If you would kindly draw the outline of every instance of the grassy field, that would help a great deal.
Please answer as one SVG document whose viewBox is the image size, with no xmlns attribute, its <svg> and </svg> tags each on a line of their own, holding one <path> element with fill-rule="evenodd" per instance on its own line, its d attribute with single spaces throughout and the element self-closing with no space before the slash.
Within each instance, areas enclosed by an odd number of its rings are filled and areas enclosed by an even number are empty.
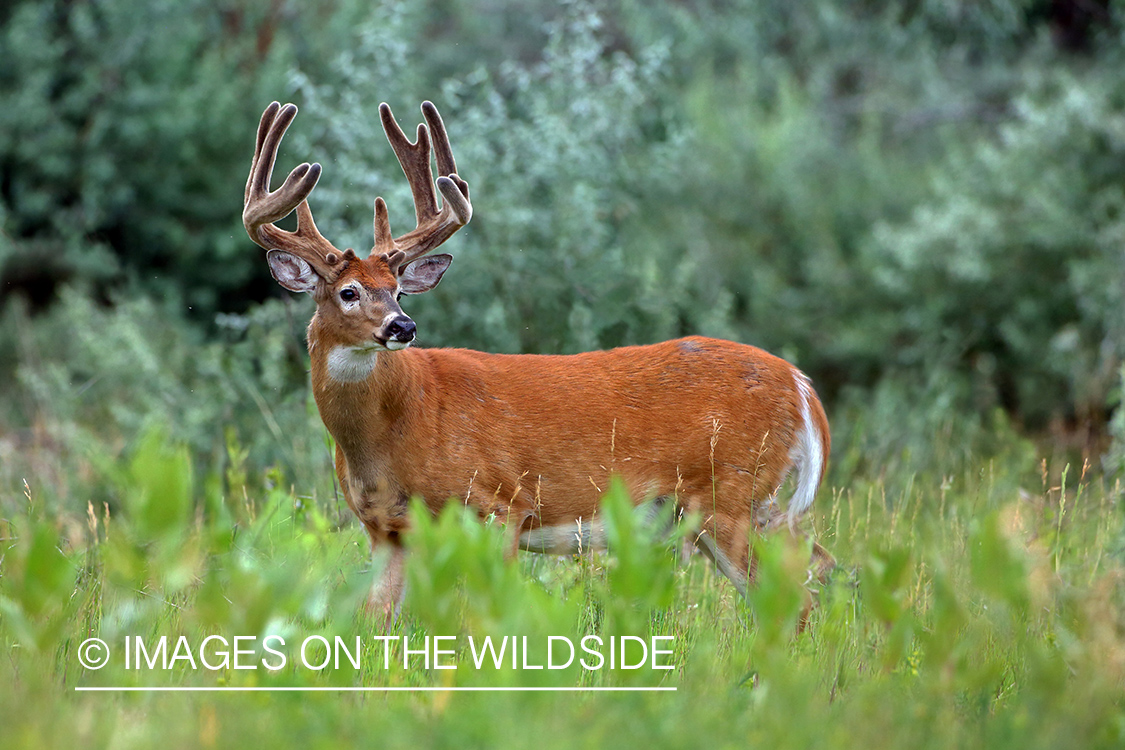
<svg viewBox="0 0 1125 750">
<path fill-rule="evenodd" d="M 90 467 L 115 501 L 79 515 L 58 511 L 54 491 L 29 476 L 23 488 L 5 487 L 0 534 L 1 727 L 4 747 L 336 747 L 356 743 L 398 747 L 533 746 L 830 747 L 1094 747 L 1125 743 L 1125 592 L 1121 487 L 1089 468 L 1039 459 L 1025 443 L 947 476 L 856 470 L 854 450 L 837 449 L 836 467 L 807 522 L 841 564 L 803 630 L 795 626 L 805 601 L 805 546 L 784 537 L 759 541 L 760 581 L 748 606 L 699 556 L 684 556 L 681 540 L 657 539 L 636 524 L 621 493 L 610 491 L 604 509 L 616 553 L 563 559 L 526 555 L 505 563 L 499 525 L 475 523 L 454 509 L 433 521 L 417 514 L 405 614 L 383 642 L 380 624 L 360 607 L 375 567 L 357 524 L 337 522 L 335 499 L 306 497 L 275 470 L 252 477 L 233 453 L 225 475 L 198 475 L 187 449 L 153 431 L 118 460 Z M 498 687 L 675 688 L 668 691 L 346 691 L 355 687 L 432 688 Z M 79 692 L 84 687 L 279 687 L 320 689 L 288 692 Z M 514 669 L 509 649 L 498 668 L 481 650 L 484 637 L 515 636 L 520 655 Z M 102 669 L 83 669 L 85 639 L 102 638 L 112 654 Z M 608 641 L 622 637 L 628 666 L 647 660 L 636 669 L 610 668 Z"/>
</svg>

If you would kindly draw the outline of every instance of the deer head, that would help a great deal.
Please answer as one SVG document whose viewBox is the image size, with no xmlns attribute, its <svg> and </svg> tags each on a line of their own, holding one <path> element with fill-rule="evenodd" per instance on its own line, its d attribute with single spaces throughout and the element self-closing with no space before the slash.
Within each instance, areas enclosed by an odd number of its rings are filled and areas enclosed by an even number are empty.
<svg viewBox="0 0 1125 750">
<path fill-rule="evenodd" d="M 416 212 L 416 229 L 396 238 L 392 237 L 386 204 L 380 196 L 374 202 L 374 246 L 366 258 L 360 258 L 351 248 L 339 252 L 317 229 L 307 200 L 321 175 L 321 165 L 304 163 L 294 168 L 279 189 L 270 191 L 271 176 L 281 139 L 298 111 L 296 105 L 272 102 L 263 114 L 259 125 L 254 158 L 246 186 L 243 219 L 249 237 L 266 250 L 272 276 L 287 290 L 311 293 L 316 301 L 319 324 L 337 345 L 359 352 L 402 349 L 414 342 L 416 326 L 398 305 L 402 294 L 419 294 L 435 287 L 453 259 L 449 254 L 428 255 L 470 220 L 472 211 L 467 183 L 458 176 L 445 127 L 435 106 L 427 100 L 421 107 L 426 123 L 418 125 L 416 141 L 408 140 L 385 102 L 378 108 L 385 133 L 410 184 Z M 282 230 L 273 223 L 297 210 L 297 229 L 292 232 Z M 435 151 L 438 170 L 436 185 L 444 200 L 440 209 L 430 166 L 431 150 Z"/>
</svg>

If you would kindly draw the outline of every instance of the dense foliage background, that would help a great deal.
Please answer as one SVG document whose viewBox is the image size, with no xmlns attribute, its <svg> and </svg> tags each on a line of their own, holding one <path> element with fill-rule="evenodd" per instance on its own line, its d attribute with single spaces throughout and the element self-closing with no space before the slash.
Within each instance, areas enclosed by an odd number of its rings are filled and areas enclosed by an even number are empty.
<svg viewBox="0 0 1125 750">
<path fill-rule="evenodd" d="M 438 290 L 405 302 L 424 344 L 512 352 L 573 352 L 702 333 L 757 344 L 809 372 L 830 411 L 835 452 L 814 523 L 853 577 L 833 590 L 818 629 L 794 645 L 779 628 L 760 635 L 693 565 L 667 616 L 738 690 L 692 679 L 713 664 L 700 656 L 678 673 L 700 701 L 676 703 L 684 721 L 661 721 L 665 704 L 639 702 L 612 716 L 658 743 L 710 706 L 735 745 L 752 730 L 771 743 L 782 728 L 760 723 L 814 694 L 802 727 L 836 721 L 841 746 L 868 731 L 875 746 L 1022 743 L 1037 717 L 1052 717 L 1042 743 L 1124 737 L 1125 550 L 1120 480 L 1125 458 L 1125 2 L 1121 0 L 678 0 L 674 2 L 488 0 L 14 0 L 0 5 L 0 638 L 11 654 L 0 675 L 31 687 L 0 711 L 17 720 L 51 700 L 77 725 L 112 734 L 55 687 L 74 683 L 72 642 L 95 630 L 201 628 L 294 621 L 369 630 L 350 621 L 363 551 L 334 485 L 330 443 L 309 396 L 303 334 L 313 303 L 278 288 L 239 219 L 256 124 L 271 99 L 302 108 L 280 153 L 279 174 L 306 159 L 326 168 L 311 201 L 320 229 L 340 247 L 369 248 L 372 198 L 385 196 L 396 234 L 410 228 L 410 193 L 378 123 L 377 104 L 387 100 L 409 132 L 424 98 L 438 104 L 474 200 L 474 220 L 446 246 L 458 259 Z M 524 628 L 532 608 L 554 623 L 590 625 L 617 591 L 585 562 L 525 563 L 522 578 L 481 552 L 500 584 L 473 594 Z M 465 598 L 451 578 L 413 603 L 422 629 L 457 617 Z M 176 731 L 202 745 L 216 704 L 183 704 Z M 488 545 L 450 527 L 421 544 Z M 460 703 L 445 726 L 460 731 L 477 704 Z M 388 717 L 441 715 L 405 702 Z M 55 728 L 29 727 L 25 744 L 39 747 Z M 759 624 L 790 608 L 758 602 Z M 152 510 L 161 492 L 179 498 L 170 512 Z M 416 685 L 432 676 L 412 673 L 387 679 Z M 1069 689 L 1088 713 L 1068 716 Z M 510 702 L 512 717 L 543 706 Z M 420 720 L 402 742 L 428 736 Z"/>
<path fill-rule="evenodd" d="M 1029 435 L 1051 435 L 1098 457 L 1120 392 L 1120 365 L 1125 349 L 1125 80 L 1120 75 L 1125 54 L 1116 3 L 1035 0 L 879 2 L 687 2 L 666 4 L 373 2 L 23 1 L 0 10 L 0 309 L 5 414 L 0 429 L 21 444 L 53 419 L 132 429 L 158 412 L 197 446 L 217 444 L 219 423 L 261 434 L 260 412 L 304 391 L 300 330 L 309 306 L 279 290 L 237 220 L 256 118 L 269 99 L 294 100 L 303 110 L 282 153 L 283 167 L 310 158 L 326 164 L 313 204 L 320 225 L 339 245 L 368 248 L 371 198 L 383 193 L 401 232 L 410 215 L 409 196 L 377 123 L 376 104 L 386 99 L 408 125 L 423 98 L 435 99 L 450 125 L 461 168 L 474 190 L 475 219 L 451 246 L 459 261 L 440 292 L 411 302 L 425 343 L 502 351 L 567 352 L 702 333 L 752 342 L 788 357 L 809 372 L 848 430 L 858 414 L 886 413 L 878 431 L 862 429 L 880 461 L 945 424 L 991 422 L 997 409 Z"/>
</svg>

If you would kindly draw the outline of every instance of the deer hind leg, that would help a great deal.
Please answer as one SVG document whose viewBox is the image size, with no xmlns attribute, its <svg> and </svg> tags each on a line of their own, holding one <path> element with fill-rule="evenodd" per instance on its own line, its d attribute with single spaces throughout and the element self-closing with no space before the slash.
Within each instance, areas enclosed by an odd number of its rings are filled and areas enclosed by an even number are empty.
<svg viewBox="0 0 1125 750">
<path fill-rule="evenodd" d="M 811 579 L 814 579 L 822 585 L 827 585 L 832 572 L 836 567 L 837 563 L 833 555 L 817 542 L 813 540 L 810 568 Z"/>
<path fill-rule="evenodd" d="M 806 586 L 815 586 L 817 581 L 821 585 L 826 585 L 831 572 L 836 566 L 835 558 L 820 544 L 813 540 L 808 569 L 809 575 Z M 788 527 L 794 538 L 798 540 L 803 540 L 808 537 L 804 532 L 789 522 L 787 516 L 776 503 L 770 503 L 760 512 L 756 524 L 758 530 L 763 533 L 773 532 L 777 529 Z"/>
<path fill-rule="evenodd" d="M 695 545 L 737 589 L 746 599 L 750 587 L 754 585 L 757 569 L 757 559 L 750 541 L 750 534 L 772 533 L 788 526 L 785 514 L 775 502 L 760 507 L 753 520 L 717 515 L 704 521 L 702 528 L 693 538 Z M 808 568 L 809 574 L 805 584 L 812 595 L 816 594 L 821 586 L 825 585 L 836 563 L 832 555 L 814 540 Z M 806 619 L 814 605 L 812 600 L 802 613 L 802 622 Z M 795 541 L 801 541 L 806 537 L 802 531 L 793 531 Z"/>
<path fill-rule="evenodd" d="M 813 540 L 806 578 L 804 584 L 806 590 L 805 601 L 798 616 L 797 631 L 801 632 L 806 628 L 812 613 L 819 605 L 819 593 L 828 582 L 830 575 L 836 564 L 834 557 L 820 544 Z M 774 502 L 767 506 L 763 521 L 758 526 L 761 533 L 773 532 L 787 527 L 793 540 L 799 543 L 806 539 L 806 534 L 788 521 L 787 515 Z"/>
<path fill-rule="evenodd" d="M 702 529 L 696 534 L 693 540 L 696 546 L 735 587 L 745 599 L 748 595 L 748 587 L 753 584 L 756 566 L 748 544 L 749 522 L 718 516 L 713 517 L 704 521 Z"/>
</svg>

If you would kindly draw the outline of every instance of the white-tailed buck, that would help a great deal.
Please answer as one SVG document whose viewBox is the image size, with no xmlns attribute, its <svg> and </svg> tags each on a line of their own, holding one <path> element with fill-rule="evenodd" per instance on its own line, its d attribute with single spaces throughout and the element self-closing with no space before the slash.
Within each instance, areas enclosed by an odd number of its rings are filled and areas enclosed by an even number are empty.
<svg viewBox="0 0 1125 750">
<path fill-rule="evenodd" d="M 567 356 L 489 354 L 461 349 L 412 349 L 416 326 L 399 305 L 400 296 L 428 291 L 437 284 L 453 259 L 447 254 L 428 255 L 472 218 L 468 185 L 458 176 L 444 125 L 433 103 L 425 102 L 415 144 L 408 141 L 386 104 L 379 105 L 382 124 L 412 190 L 418 226 L 393 239 L 384 200 L 374 201 L 374 247 L 366 258 L 336 248 L 317 231 L 307 200 L 321 173 L 320 164 L 299 164 L 276 192 L 269 189 L 278 146 L 298 108 L 273 102 L 263 114 L 245 196 L 244 223 L 249 236 L 265 249 L 273 277 L 287 290 L 311 293 L 318 306 L 308 329 L 312 387 L 322 419 L 336 442 L 336 469 L 347 503 L 367 529 L 373 549 L 389 550 L 384 576 L 371 592 L 370 606 L 391 616 L 403 592 L 403 535 L 408 532 L 408 501 L 417 495 L 435 512 L 451 500 L 506 522 L 514 548 L 563 554 L 605 545 L 596 513 L 610 475 L 619 475 L 644 514 L 667 501 L 700 519 L 694 542 L 744 594 L 755 573 L 749 535 L 794 521 L 810 507 L 822 478 L 830 445 L 826 416 L 808 378 L 789 363 L 751 346 L 699 337 Z M 791 472 L 796 487 L 784 510 L 777 504 L 778 489 Z M 831 565 L 831 556 L 814 544 L 814 572 L 823 574 Z M 292 233 L 273 224 L 296 209 L 298 225 Z M 438 168 L 437 195 L 431 172 L 431 138 Z"/>
</svg>

